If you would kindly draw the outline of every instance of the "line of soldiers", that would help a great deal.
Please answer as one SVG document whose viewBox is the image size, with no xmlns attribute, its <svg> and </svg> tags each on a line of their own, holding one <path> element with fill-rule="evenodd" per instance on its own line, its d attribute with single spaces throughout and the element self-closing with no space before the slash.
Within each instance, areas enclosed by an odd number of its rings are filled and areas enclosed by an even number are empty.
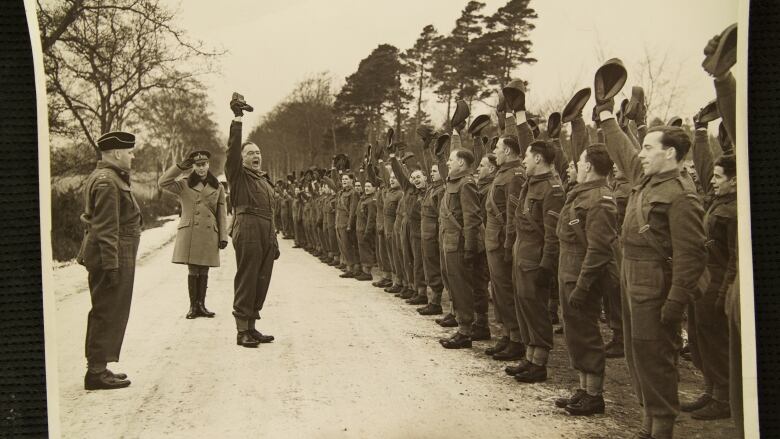
<svg viewBox="0 0 780 439">
<path fill-rule="evenodd" d="M 314 167 L 276 182 L 276 230 L 326 263 L 344 270 L 340 277 L 373 282 L 374 286 L 416 305 L 420 315 L 442 315 L 442 293 L 449 292 L 450 310 L 437 324 L 458 329 L 439 343 L 446 349 L 471 348 L 473 340 L 491 340 L 488 316 L 490 301 L 502 331 L 497 343 L 484 351 L 494 359 L 518 362 L 505 368 L 519 383 L 545 382 L 558 306 L 562 309 L 563 331 L 571 365 L 580 379 L 574 394 L 554 402 L 573 416 L 604 413 L 605 357 L 625 357 L 644 418 L 637 438 L 670 438 L 680 410 L 702 420 L 733 417 L 742 434 L 737 254 L 736 170 L 733 148 L 735 129 L 735 81 L 729 70 L 736 63 L 736 28 L 735 24 L 707 43 L 703 68 L 715 78 L 716 98 L 694 116 L 695 132 L 693 142 L 677 116 L 662 126 L 648 127 L 643 89 L 636 86 L 615 112 L 615 98 L 628 80 L 621 60 L 609 59 L 595 74 L 594 87 L 578 91 L 561 112 L 549 115 L 545 133 L 526 110 L 524 81 L 514 80 L 500 91 L 496 114 L 500 134 L 491 139 L 481 135 L 491 122 L 490 115 L 476 116 L 467 127 L 469 108 L 459 100 L 450 122 L 451 132 L 439 135 L 429 126 L 416 130 L 422 142 L 421 162 L 389 129 L 384 147 L 368 147 L 357 172 L 352 172 L 347 155 L 336 155 L 329 170 Z M 686 314 L 690 347 L 695 365 L 704 373 L 704 389 L 697 401 L 679 403 L 677 362 L 682 346 L 681 326 Z M 715 161 L 707 133 L 708 123 L 722 117 L 719 137 L 721 153 Z M 592 115 L 598 138 L 592 141 L 581 112 L 593 93 L 596 103 Z M 603 308 L 614 338 L 605 346 L 599 326 Z M 570 142 L 560 142 L 563 124 L 570 124 Z M 466 132 L 471 137 L 470 148 L 463 145 Z M 685 160 L 691 148 L 693 167 Z"/>
</svg>

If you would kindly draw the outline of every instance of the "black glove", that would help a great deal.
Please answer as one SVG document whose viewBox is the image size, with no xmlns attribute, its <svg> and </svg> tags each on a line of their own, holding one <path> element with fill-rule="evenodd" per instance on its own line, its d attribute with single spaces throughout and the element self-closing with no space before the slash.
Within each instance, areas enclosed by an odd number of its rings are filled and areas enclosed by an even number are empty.
<svg viewBox="0 0 780 439">
<path fill-rule="evenodd" d="M 274 260 L 278 260 L 280 256 L 280 251 L 278 245 L 278 243 L 277 242 L 274 246 Z"/>
<path fill-rule="evenodd" d="M 568 302 L 569 306 L 574 310 L 581 311 L 584 307 L 586 303 L 588 291 L 575 287 L 570 296 Z"/>
<path fill-rule="evenodd" d="M 540 266 L 538 270 L 536 279 L 535 280 L 535 286 L 538 288 L 548 288 L 553 274 L 549 269 Z"/>
<path fill-rule="evenodd" d="M 664 324 L 680 324 L 682 321 L 684 313 L 687 305 L 671 299 L 667 299 L 664 304 L 661 310 L 661 322 Z"/>
<path fill-rule="evenodd" d="M 184 160 L 177 164 L 177 167 L 182 170 L 186 170 L 192 168 L 194 164 L 194 160 L 190 158 L 188 158 Z"/>
<path fill-rule="evenodd" d="M 704 49 L 703 48 L 703 52 L 705 56 L 709 56 L 715 52 L 720 41 L 720 35 L 715 35 L 714 37 L 709 40 L 708 41 Z"/>
<path fill-rule="evenodd" d="M 218 249 L 225 249 L 227 247 L 228 243 L 227 241 L 219 241 L 218 247 L 220 248 Z"/>
<path fill-rule="evenodd" d="M 504 261 L 507 262 L 511 263 L 513 260 L 513 252 L 512 248 L 504 248 Z"/>
<path fill-rule="evenodd" d="M 107 279 L 110 287 L 114 287 L 118 285 L 119 283 L 119 274 L 118 269 L 111 269 L 113 270 L 109 270 L 105 273 L 107 274 Z"/>
<path fill-rule="evenodd" d="M 234 99 L 235 100 L 231 100 L 230 105 L 230 109 L 232 110 L 235 117 L 239 117 L 243 116 L 243 110 L 239 101 Z"/>
<path fill-rule="evenodd" d="M 592 120 L 595 122 L 600 122 L 600 112 L 605 111 L 614 112 L 614 98 L 611 98 L 606 101 L 599 103 L 594 107 Z"/>
</svg>

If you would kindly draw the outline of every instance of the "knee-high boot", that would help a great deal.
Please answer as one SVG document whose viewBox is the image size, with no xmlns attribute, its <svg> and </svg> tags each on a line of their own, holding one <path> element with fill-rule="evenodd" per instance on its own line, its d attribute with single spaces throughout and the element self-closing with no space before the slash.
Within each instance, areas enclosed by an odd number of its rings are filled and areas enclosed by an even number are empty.
<svg viewBox="0 0 780 439">
<path fill-rule="evenodd" d="M 199 277 L 196 275 L 188 275 L 188 287 L 189 293 L 190 307 L 188 312 L 186 316 L 187 319 L 193 319 L 199 316 L 199 310 L 197 305 L 198 301 L 199 293 Z"/>
<path fill-rule="evenodd" d="M 208 284 L 208 274 L 202 274 L 198 276 L 199 282 L 197 308 L 200 315 L 206 317 L 213 318 L 216 314 L 208 310 L 205 306 L 205 300 L 206 292 Z"/>
</svg>

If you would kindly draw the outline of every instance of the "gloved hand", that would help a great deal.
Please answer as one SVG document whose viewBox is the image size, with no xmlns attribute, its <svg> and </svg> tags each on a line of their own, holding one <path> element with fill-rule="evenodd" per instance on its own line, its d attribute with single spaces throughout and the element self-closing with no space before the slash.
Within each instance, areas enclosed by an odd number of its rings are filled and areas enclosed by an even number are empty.
<svg viewBox="0 0 780 439">
<path fill-rule="evenodd" d="M 540 289 L 549 287 L 550 283 L 553 273 L 549 269 L 539 266 L 537 274 L 535 281 L 535 286 Z"/>
<path fill-rule="evenodd" d="M 600 112 L 605 111 L 614 112 L 614 98 L 610 98 L 609 100 L 599 103 L 594 106 L 592 120 L 595 122 L 600 122 Z"/>
<path fill-rule="evenodd" d="M 235 117 L 239 117 L 243 116 L 243 110 L 241 105 L 239 101 L 235 99 L 234 99 L 230 101 L 230 109 L 232 110 Z"/>
<path fill-rule="evenodd" d="M 112 269 L 114 270 L 109 270 L 106 272 L 107 276 L 107 279 L 110 287 L 114 287 L 118 285 L 119 283 L 119 276 L 118 269 Z"/>
<path fill-rule="evenodd" d="M 192 168 L 194 164 L 194 160 L 190 158 L 188 158 L 184 160 L 177 164 L 177 167 L 182 170 L 186 170 Z"/>
<path fill-rule="evenodd" d="M 703 50 L 703 52 L 705 56 L 709 56 L 715 52 L 720 41 L 720 35 L 718 34 L 709 40 Z"/>
<path fill-rule="evenodd" d="M 220 248 L 218 249 L 225 249 L 227 247 L 228 243 L 227 241 L 219 241 L 218 247 Z"/>
<path fill-rule="evenodd" d="M 280 255 L 280 251 L 279 248 L 278 243 L 274 243 L 274 260 L 275 260 L 279 259 Z"/>
<path fill-rule="evenodd" d="M 504 248 L 504 261 L 507 262 L 511 263 L 513 260 L 513 253 L 512 248 Z"/>
<path fill-rule="evenodd" d="M 678 324 L 682 322 L 683 316 L 686 306 L 686 305 L 680 302 L 671 299 L 667 299 L 664 304 L 661 310 L 661 322 L 664 324 Z"/>
<path fill-rule="evenodd" d="M 569 306 L 573 309 L 579 311 L 583 309 L 586 303 L 587 299 L 588 291 L 575 287 L 570 296 L 568 302 Z"/>
</svg>

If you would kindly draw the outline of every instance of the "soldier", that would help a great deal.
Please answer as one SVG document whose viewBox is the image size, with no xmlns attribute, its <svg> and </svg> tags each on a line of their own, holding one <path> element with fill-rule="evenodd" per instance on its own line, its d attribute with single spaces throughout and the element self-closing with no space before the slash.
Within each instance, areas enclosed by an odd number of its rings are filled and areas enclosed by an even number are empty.
<svg viewBox="0 0 780 439">
<path fill-rule="evenodd" d="M 620 285 L 619 281 L 613 288 L 605 289 L 603 299 L 608 325 L 613 333 L 613 337 L 605 346 L 605 358 L 624 358 L 624 342 Z M 608 180 L 617 208 L 617 235 L 621 234 L 623 221 L 625 217 L 627 202 L 631 192 L 631 184 L 614 164 L 613 169 Z M 618 281 L 622 258 L 622 246 L 618 245 L 615 247 Z"/>
<path fill-rule="evenodd" d="M 488 320 L 489 302 L 489 286 L 490 278 L 486 251 L 479 255 L 474 265 L 474 307 L 476 312 L 472 330 L 472 340 L 491 340 L 491 334 Z M 477 168 L 477 182 L 480 205 L 480 214 L 483 226 L 486 222 L 486 210 L 485 205 L 487 194 L 495 177 L 498 166 L 494 154 L 490 153 L 482 157 Z M 484 149 L 480 139 L 475 139 L 475 150 Z M 482 239 L 484 243 L 484 227 Z"/>
<path fill-rule="evenodd" d="M 384 226 L 385 221 L 384 214 L 384 201 L 387 190 L 386 186 L 380 177 L 378 172 L 373 164 L 370 164 L 366 170 L 369 179 L 377 185 L 377 189 L 374 196 L 376 209 L 376 222 L 375 226 L 376 242 L 375 246 L 377 259 L 380 270 L 380 279 L 372 283 L 373 286 L 380 288 L 387 288 L 393 285 L 392 278 L 392 262 L 388 256 L 388 242 L 385 235 Z"/>
<path fill-rule="evenodd" d="M 427 304 L 427 286 L 425 280 L 422 257 L 421 230 L 421 214 L 420 195 L 424 192 L 427 185 L 427 179 L 421 169 L 413 165 L 407 168 L 412 170 L 408 177 L 407 172 L 393 153 L 390 154 L 391 167 L 404 192 L 403 202 L 405 211 L 404 216 L 403 234 L 407 237 L 404 246 L 408 245 L 405 258 L 405 263 L 411 265 L 411 269 L 406 276 L 411 275 L 409 281 L 411 293 L 400 296 L 405 299 L 407 303 L 417 305 Z"/>
<path fill-rule="evenodd" d="M 452 337 L 439 340 L 442 346 L 448 349 L 470 348 L 472 344 L 471 334 L 474 317 L 473 269 L 477 258 L 484 253 L 484 243 L 482 239 L 484 232 L 480 214 L 479 199 L 476 183 L 471 175 L 471 169 L 474 164 L 474 157 L 471 151 L 456 147 L 450 153 L 447 163 L 449 170 L 446 186 L 446 191 L 442 200 L 439 215 L 439 239 L 442 244 L 442 271 L 447 281 L 452 296 L 458 328 L 457 332 Z"/>
<path fill-rule="evenodd" d="M 582 152 L 577 167 L 577 185 L 567 194 L 566 201 L 561 210 L 556 232 L 560 244 L 558 281 L 563 320 L 565 328 L 564 334 L 572 367 L 578 372 L 579 387 L 570 398 L 557 399 L 555 405 L 574 415 L 589 415 L 604 412 L 603 392 L 605 364 L 604 344 L 601 335 L 599 323 L 602 291 L 609 288 L 615 289 L 615 280 L 612 274 L 617 270 L 613 248 L 617 241 L 616 222 L 617 211 L 611 189 L 607 185 L 606 176 L 611 172 L 613 163 L 603 144 L 594 144 Z"/>
<path fill-rule="evenodd" d="M 336 228 L 339 241 L 340 251 L 344 259 L 345 271 L 338 277 L 345 278 L 353 278 L 361 273 L 359 258 L 354 232 L 356 219 L 355 214 L 359 198 L 358 192 L 355 189 L 355 180 L 354 175 L 347 173 L 343 173 L 340 178 L 342 188 L 338 196 L 336 212 Z M 336 179 L 335 168 L 333 168 L 332 173 Z"/>
<path fill-rule="evenodd" d="M 560 210 L 564 201 L 564 193 L 558 173 L 554 170 L 555 152 L 553 145 L 546 141 L 533 141 L 526 150 L 523 162 L 526 171 L 527 179 L 518 198 L 518 205 L 510 218 L 514 222 L 516 236 L 513 252 L 513 281 L 517 314 L 522 341 L 526 346 L 526 357 L 515 367 L 506 367 L 507 374 L 514 375 L 517 381 L 529 383 L 545 381 L 547 377 L 547 361 L 553 345 L 553 330 L 548 305 L 553 279 L 556 275 L 558 262 L 558 241 L 555 231 Z"/>
<path fill-rule="evenodd" d="M 223 187 L 209 170 L 210 153 L 206 151 L 194 151 L 182 162 L 171 167 L 160 177 L 158 184 L 160 188 L 178 196 L 181 206 L 181 218 L 178 226 L 172 262 L 188 265 L 188 284 L 190 303 L 190 309 L 185 318 L 207 317 L 212 318 L 215 314 L 205 307 L 205 299 L 208 282 L 209 267 L 220 267 L 219 250 L 226 248 L 228 243 L 227 214 Z M 191 171 L 185 180 L 177 178 L 185 171 Z"/>
<path fill-rule="evenodd" d="M 77 259 L 78 263 L 86 267 L 92 305 L 88 315 L 85 347 L 87 370 L 84 380 L 84 389 L 90 390 L 123 388 L 131 384 L 124 373 L 113 374 L 107 367 L 107 362 L 118 362 L 131 305 L 136 259 L 142 222 L 141 212 L 130 187 L 130 169 L 134 156 L 135 136 L 129 133 L 117 131 L 104 134 L 98 140 L 97 144 L 101 154 L 101 159 L 86 181 L 84 194 L 85 210 L 81 217 L 87 228 Z"/>
<path fill-rule="evenodd" d="M 393 294 L 397 294 L 405 289 L 404 273 L 400 251 L 400 244 L 396 238 L 394 231 L 394 225 L 398 214 L 399 204 L 401 198 L 403 194 L 397 179 L 381 160 L 379 162 L 380 170 L 388 187 L 384 197 L 384 230 L 387 244 L 388 258 L 392 262 L 393 272 L 393 284 L 383 291 Z"/>
<path fill-rule="evenodd" d="M 417 309 L 418 313 L 422 315 L 437 315 L 443 312 L 441 305 L 442 294 L 444 287 L 442 282 L 438 236 L 438 214 L 442 195 L 444 188 L 438 166 L 434 164 L 430 169 L 431 183 L 427 185 L 421 199 L 421 238 L 422 242 L 421 251 L 426 284 L 432 289 L 425 306 Z"/>
<path fill-rule="evenodd" d="M 235 116 L 230 127 L 225 172 L 230 185 L 235 214 L 232 229 L 232 240 L 236 256 L 237 270 L 234 282 L 235 291 L 233 309 L 237 330 L 237 345 L 245 347 L 257 347 L 259 343 L 271 342 L 275 338 L 270 335 L 264 335 L 256 329 L 255 324 L 266 298 L 275 260 L 280 256 L 277 239 L 273 231 L 272 210 L 273 186 L 267 174 L 262 171 L 262 155 L 259 147 L 251 142 L 241 142 L 243 111 L 251 111 L 252 107 L 247 105 L 242 96 L 235 94 L 229 105 Z"/>
<path fill-rule="evenodd" d="M 525 181 L 524 172 L 520 158 L 521 148 L 517 138 L 513 136 L 503 136 L 498 141 L 495 152 L 499 168 L 486 197 L 486 221 L 485 244 L 492 288 L 494 292 L 494 306 L 503 326 L 503 336 L 496 345 L 486 350 L 486 354 L 500 361 L 520 360 L 525 354 L 525 349 L 522 343 L 515 307 L 514 291 L 512 281 L 512 249 L 515 239 L 515 229 L 513 224 L 507 222 L 507 211 L 515 209 L 521 189 Z"/>
<path fill-rule="evenodd" d="M 622 230 L 623 257 L 621 277 L 626 358 L 637 395 L 643 406 L 643 421 L 639 437 L 672 438 L 675 419 L 679 412 L 677 363 L 681 340 L 681 323 L 685 307 L 698 296 L 697 282 L 703 271 L 705 260 L 703 210 L 693 182 L 687 174 L 682 174 L 681 164 L 690 147 L 690 140 L 681 128 L 663 126 L 651 128 L 644 137 L 640 152 L 636 151 L 631 141 L 619 127 L 613 115 L 614 98 L 598 100 L 594 112 L 603 130 L 609 155 L 630 182 L 635 185 L 629 198 Z"/>
<path fill-rule="evenodd" d="M 356 214 L 356 234 L 358 243 L 358 247 L 362 271 L 355 279 L 361 281 L 373 281 L 372 270 L 376 263 L 375 243 L 376 227 L 376 205 L 374 185 L 369 181 L 363 182 L 363 193 L 358 204 Z"/>
</svg>

